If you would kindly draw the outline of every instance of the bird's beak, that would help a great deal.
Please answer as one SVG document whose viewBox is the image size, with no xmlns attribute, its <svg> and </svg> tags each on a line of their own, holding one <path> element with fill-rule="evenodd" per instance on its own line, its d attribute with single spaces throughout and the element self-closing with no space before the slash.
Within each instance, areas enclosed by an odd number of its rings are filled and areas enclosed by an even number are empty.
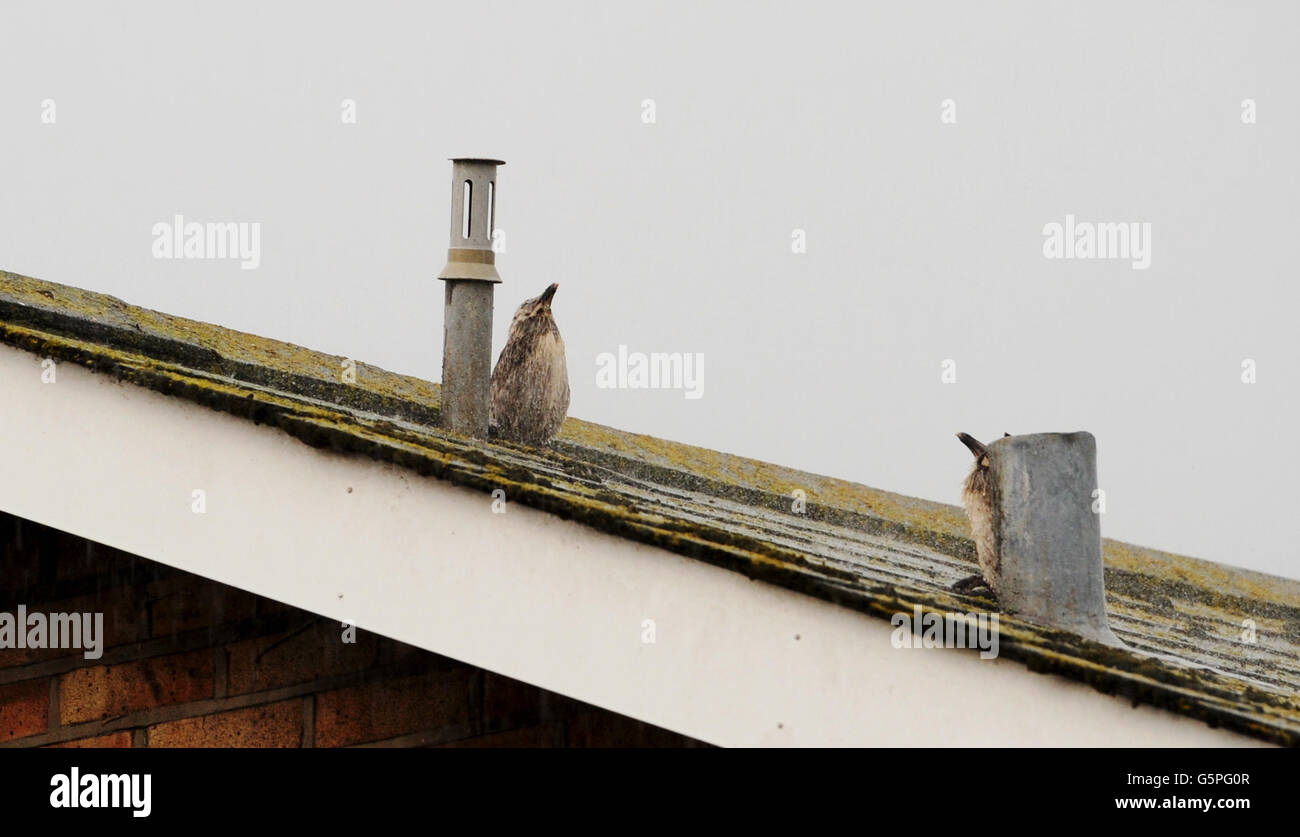
<svg viewBox="0 0 1300 837">
<path fill-rule="evenodd" d="M 558 283 L 553 283 L 541 294 L 541 302 L 545 305 L 549 306 L 554 295 L 558 288 Z"/>
<path fill-rule="evenodd" d="M 983 457 L 987 452 L 986 446 L 970 435 L 959 431 L 956 436 L 972 453 L 977 459 Z"/>
</svg>

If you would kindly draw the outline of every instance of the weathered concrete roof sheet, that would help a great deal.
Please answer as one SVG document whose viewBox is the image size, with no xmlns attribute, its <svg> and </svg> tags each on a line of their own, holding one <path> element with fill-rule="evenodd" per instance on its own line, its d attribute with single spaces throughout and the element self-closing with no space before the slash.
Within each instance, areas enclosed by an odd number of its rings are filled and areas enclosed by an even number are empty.
<svg viewBox="0 0 1300 837">
<path fill-rule="evenodd" d="M 512 500 L 886 619 L 898 611 L 964 612 L 992 607 L 990 600 L 951 593 L 947 586 L 974 571 L 974 552 L 960 508 L 569 418 L 553 448 L 541 449 L 467 439 L 438 429 L 439 385 L 357 362 L 355 385 L 340 382 L 341 357 L 125 304 L 105 295 L 0 271 L 0 340 L 39 355 L 76 363 L 147 388 L 277 427 L 314 446 L 390 461 L 427 475 L 485 491 L 504 487 Z M 1002 615 L 1000 656 L 1117 694 L 1277 743 L 1300 746 L 1300 582 L 1108 540 L 1104 543 L 1108 613 L 1113 630 L 1137 652 L 1113 648 Z M 1240 641 L 1244 619 L 1255 620 L 1258 640 L 1254 645 Z M 792 490 L 807 492 L 806 513 L 791 512 Z"/>
</svg>

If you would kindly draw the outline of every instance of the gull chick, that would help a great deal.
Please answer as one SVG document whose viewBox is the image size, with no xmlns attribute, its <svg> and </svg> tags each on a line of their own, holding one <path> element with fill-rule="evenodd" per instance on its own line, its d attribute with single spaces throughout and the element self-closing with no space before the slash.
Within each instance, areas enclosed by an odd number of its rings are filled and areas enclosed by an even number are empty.
<svg viewBox="0 0 1300 837">
<path fill-rule="evenodd" d="M 500 438 L 535 445 L 544 445 L 554 438 L 566 417 L 570 395 L 564 344 L 551 312 L 551 303 L 559 284 L 552 284 L 540 295 L 521 304 L 513 317 L 508 338 L 491 376 L 491 419 Z"/>
<path fill-rule="evenodd" d="M 986 445 L 966 433 L 957 433 L 957 438 L 974 454 L 975 462 L 963 485 L 962 503 L 970 523 L 981 573 L 962 579 L 953 585 L 953 590 L 965 592 L 982 587 L 988 588 L 997 596 L 996 580 L 999 576 L 999 556 L 996 549 L 993 532 L 993 513 L 990 495 L 990 461 Z"/>
</svg>

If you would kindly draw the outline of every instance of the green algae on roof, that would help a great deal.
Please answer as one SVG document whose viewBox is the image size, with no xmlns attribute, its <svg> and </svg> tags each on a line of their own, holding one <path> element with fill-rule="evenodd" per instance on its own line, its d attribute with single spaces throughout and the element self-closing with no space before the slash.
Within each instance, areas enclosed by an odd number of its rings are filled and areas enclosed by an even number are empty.
<svg viewBox="0 0 1300 837">
<path fill-rule="evenodd" d="M 971 572 L 974 556 L 964 517 L 956 507 L 569 418 L 553 446 L 540 449 L 463 437 L 438 428 L 439 385 L 356 362 L 354 384 L 342 381 L 343 358 L 268 339 L 128 305 L 112 297 L 0 271 L 0 341 L 282 430 L 313 446 L 388 461 L 418 473 L 482 491 L 504 488 L 509 498 L 613 534 L 653 545 L 884 619 L 900 611 L 949 612 L 988 608 L 990 600 L 951 593 L 948 585 Z M 1108 608 L 1112 628 L 1133 649 L 1114 649 L 1003 614 L 1000 620 L 1000 656 L 1022 662 L 1034 671 L 1069 677 L 1101 690 L 1273 742 L 1300 746 L 1300 582 L 1108 540 L 1104 546 Z M 791 512 L 791 493 L 798 488 L 807 495 L 804 513 Z M 1243 642 L 1244 621 L 1254 623 L 1258 641 Z"/>
</svg>

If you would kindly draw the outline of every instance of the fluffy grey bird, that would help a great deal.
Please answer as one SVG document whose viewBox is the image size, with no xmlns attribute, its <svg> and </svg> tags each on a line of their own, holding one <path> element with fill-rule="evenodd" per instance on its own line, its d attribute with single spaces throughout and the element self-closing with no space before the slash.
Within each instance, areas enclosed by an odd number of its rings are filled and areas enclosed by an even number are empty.
<svg viewBox="0 0 1300 837">
<path fill-rule="evenodd" d="M 962 503 L 970 523 L 981 573 L 963 579 L 955 583 L 952 589 L 965 592 L 985 586 L 997 596 L 996 582 L 999 568 L 999 556 L 996 549 L 993 532 L 992 506 L 990 496 L 990 459 L 985 445 L 967 433 L 956 433 L 957 437 L 974 455 L 975 460 L 970 473 L 963 484 Z"/>
<path fill-rule="evenodd" d="M 559 284 L 551 284 L 542 294 L 521 304 L 513 317 L 508 338 L 491 376 L 491 419 L 500 438 L 535 445 L 544 445 L 554 438 L 566 417 L 570 395 L 564 344 L 551 312 L 551 303 Z"/>
</svg>

